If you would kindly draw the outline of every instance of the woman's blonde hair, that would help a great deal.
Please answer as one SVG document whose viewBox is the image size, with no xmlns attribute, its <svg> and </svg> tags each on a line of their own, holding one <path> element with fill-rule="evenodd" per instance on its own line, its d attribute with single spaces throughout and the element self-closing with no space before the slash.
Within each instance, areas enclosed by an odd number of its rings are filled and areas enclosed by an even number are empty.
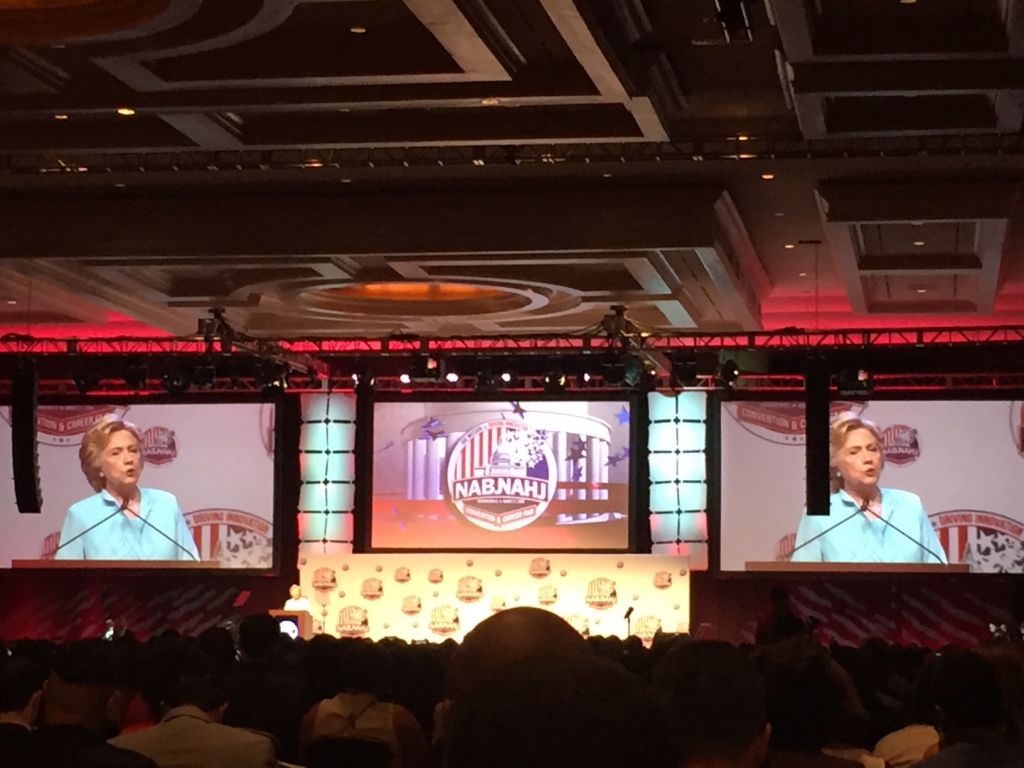
<svg viewBox="0 0 1024 768">
<path fill-rule="evenodd" d="M 843 479 L 836 466 L 836 460 L 846 441 L 849 434 L 858 429 L 866 429 L 871 433 L 878 443 L 881 457 L 882 466 L 884 466 L 884 456 L 881 452 L 883 438 L 878 428 L 873 422 L 860 418 L 857 414 L 847 411 L 836 416 L 830 424 L 829 443 L 830 492 L 835 493 L 844 488 Z"/>
<path fill-rule="evenodd" d="M 100 457 L 107 446 L 113 434 L 120 431 L 128 431 L 140 445 L 139 464 L 141 470 L 143 459 L 141 449 L 142 437 L 137 427 L 131 423 L 112 416 L 107 416 L 93 424 L 83 436 L 80 448 L 79 455 L 82 470 L 91 487 L 98 493 L 105 488 L 106 481 L 100 469 Z"/>
</svg>

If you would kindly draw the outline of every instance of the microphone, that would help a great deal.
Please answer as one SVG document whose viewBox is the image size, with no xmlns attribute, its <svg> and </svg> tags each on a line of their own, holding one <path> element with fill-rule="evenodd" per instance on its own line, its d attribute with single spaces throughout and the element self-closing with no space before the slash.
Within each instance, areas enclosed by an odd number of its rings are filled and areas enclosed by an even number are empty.
<svg viewBox="0 0 1024 768">
<path fill-rule="evenodd" d="M 172 543 L 179 549 L 187 554 L 189 558 L 197 562 L 198 560 L 193 553 L 184 547 L 176 540 L 168 535 L 144 517 L 140 516 L 138 519 Z"/>
<path fill-rule="evenodd" d="M 631 616 L 633 614 L 634 610 L 633 606 L 629 606 L 626 611 L 624 617 L 624 619 L 628 620 Z"/>
<path fill-rule="evenodd" d="M 60 550 L 81 538 L 90 532 L 97 528 L 124 511 L 126 507 L 123 503 L 119 508 L 102 519 L 74 536 L 65 542 L 61 542 L 58 547 L 54 550 L 54 558 Z"/>
<path fill-rule="evenodd" d="M 860 514 L 864 513 L 867 509 L 867 501 L 851 514 L 842 520 L 804 542 L 799 546 L 794 548 L 790 554 L 790 560 L 795 553 L 839 527 Z"/>
<path fill-rule="evenodd" d="M 935 558 L 938 564 L 944 564 L 945 562 L 943 558 L 927 547 L 922 543 L 905 532 L 900 528 L 883 517 L 878 518 L 886 525 L 892 528 Z"/>
</svg>

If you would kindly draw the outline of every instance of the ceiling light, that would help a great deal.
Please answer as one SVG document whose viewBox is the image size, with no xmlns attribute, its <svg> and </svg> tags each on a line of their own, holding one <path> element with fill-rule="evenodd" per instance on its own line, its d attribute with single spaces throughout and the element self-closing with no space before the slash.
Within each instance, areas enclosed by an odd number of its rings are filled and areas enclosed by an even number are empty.
<svg viewBox="0 0 1024 768">
<path fill-rule="evenodd" d="M 761 174 L 761 178 L 765 180 L 770 180 L 774 179 L 774 174 L 769 172 L 766 172 Z"/>
<path fill-rule="evenodd" d="M 785 249 L 790 250 L 795 249 L 795 244 L 791 243 L 786 243 L 784 246 Z"/>
<path fill-rule="evenodd" d="M 354 26 L 350 28 L 350 32 L 354 34 L 363 34 L 367 31 L 365 27 L 359 26 Z"/>
<path fill-rule="evenodd" d="M 923 246 L 925 245 L 924 241 L 920 240 L 918 240 L 913 242 L 913 245 L 917 247 Z"/>
<path fill-rule="evenodd" d="M 745 135 L 740 135 L 736 138 L 740 141 L 745 141 L 749 140 L 749 136 Z"/>
<path fill-rule="evenodd" d="M 784 212 L 777 212 L 773 215 L 778 218 L 784 217 Z"/>
<path fill-rule="evenodd" d="M 800 272 L 798 276 L 801 277 L 805 277 L 809 274 L 806 272 Z"/>
<path fill-rule="evenodd" d="M 486 106 L 495 106 L 500 104 L 500 99 L 495 97 L 489 97 L 481 99 L 481 105 Z"/>
<path fill-rule="evenodd" d="M 610 173 L 603 173 L 602 176 L 604 178 L 612 178 L 614 174 Z"/>
<path fill-rule="evenodd" d="M 446 374 L 445 379 L 450 383 L 457 383 L 459 380 L 459 374 L 455 372 L 450 372 Z"/>
<path fill-rule="evenodd" d="M 915 290 L 919 294 L 923 294 L 927 292 L 927 289 L 925 288 L 919 288 Z"/>
<path fill-rule="evenodd" d="M 411 378 L 408 373 L 402 373 L 399 377 L 399 381 L 403 384 L 411 384 Z"/>
<path fill-rule="evenodd" d="M 17 303 L 17 301 L 12 299 L 13 300 L 7 300 L 7 304 L 10 305 L 16 305 Z"/>
<path fill-rule="evenodd" d="M 583 381 L 586 382 L 590 382 L 591 380 L 591 374 L 588 372 L 584 372 L 582 376 Z"/>
<path fill-rule="evenodd" d="M 910 5 L 916 3 L 916 0 L 899 0 L 900 4 Z"/>
<path fill-rule="evenodd" d="M 507 383 L 511 382 L 512 378 L 512 374 L 506 371 L 506 372 L 501 373 L 500 377 L 503 382 Z"/>
<path fill-rule="evenodd" d="M 128 107 L 122 107 L 117 109 L 117 114 L 124 116 L 131 116 L 135 114 L 135 109 Z"/>
<path fill-rule="evenodd" d="M 126 186 L 125 183 L 119 182 L 114 185 L 117 188 L 123 188 Z"/>
<path fill-rule="evenodd" d="M 69 115 L 65 114 L 56 114 L 55 113 L 54 118 L 58 120 L 67 120 Z"/>
</svg>

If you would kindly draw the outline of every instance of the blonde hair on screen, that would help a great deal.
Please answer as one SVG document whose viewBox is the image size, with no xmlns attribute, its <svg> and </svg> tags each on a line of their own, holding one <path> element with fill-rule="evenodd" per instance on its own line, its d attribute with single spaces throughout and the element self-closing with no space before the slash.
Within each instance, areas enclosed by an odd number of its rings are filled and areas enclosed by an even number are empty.
<svg viewBox="0 0 1024 768">
<path fill-rule="evenodd" d="M 829 443 L 830 490 L 834 494 L 844 488 L 844 481 L 836 466 L 836 460 L 850 433 L 858 429 L 866 429 L 871 433 L 878 443 L 880 451 L 883 444 L 883 438 L 877 426 L 872 422 L 861 418 L 855 413 L 848 411 L 839 414 L 830 422 Z M 884 467 L 884 453 L 880 458 Z"/>
<path fill-rule="evenodd" d="M 80 448 L 79 455 L 82 470 L 91 487 L 98 493 L 105 488 L 106 481 L 100 469 L 100 457 L 115 433 L 122 431 L 128 431 L 140 445 L 139 464 L 141 469 L 143 459 L 141 451 L 142 437 L 137 427 L 133 424 L 113 416 L 107 416 L 93 424 L 83 436 Z"/>
</svg>

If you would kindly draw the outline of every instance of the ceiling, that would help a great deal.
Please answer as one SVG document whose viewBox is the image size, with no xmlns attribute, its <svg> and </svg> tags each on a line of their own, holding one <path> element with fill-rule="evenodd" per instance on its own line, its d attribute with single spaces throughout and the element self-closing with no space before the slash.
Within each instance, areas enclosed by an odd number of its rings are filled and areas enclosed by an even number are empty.
<svg viewBox="0 0 1024 768">
<path fill-rule="evenodd" d="M 93 336 L 191 333 L 210 307 L 224 307 L 233 326 L 261 336 L 497 335 L 580 332 L 597 326 L 612 304 L 625 304 L 633 321 L 658 332 L 1024 324 L 1024 219 L 1018 185 L 1024 170 L 1024 41 L 1021 0 L 718 0 L 502 0 L 5 0 L 0 3 L 0 333 Z"/>
</svg>

